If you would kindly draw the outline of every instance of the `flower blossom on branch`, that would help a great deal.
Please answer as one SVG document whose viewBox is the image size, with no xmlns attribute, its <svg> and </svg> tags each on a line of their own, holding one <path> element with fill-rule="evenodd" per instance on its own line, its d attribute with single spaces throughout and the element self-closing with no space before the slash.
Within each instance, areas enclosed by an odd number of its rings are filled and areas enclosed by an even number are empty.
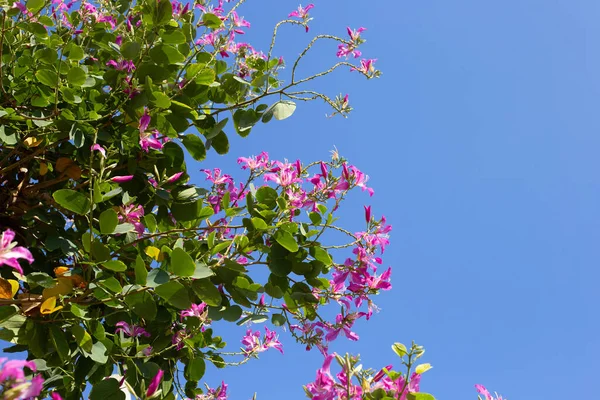
<svg viewBox="0 0 600 400">
<path fill-rule="evenodd" d="M 34 259 L 30 251 L 24 247 L 20 246 L 17 246 L 17 242 L 14 241 L 15 236 L 15 232 L 10 229 L 6 229 L 0 237 L 0 265 L 7 265 L 11 267 L 21 274 L 23 274 L 23 271 L 17 259 L 25 259 L 29 264 L 33 263 Z"/>
</svg>

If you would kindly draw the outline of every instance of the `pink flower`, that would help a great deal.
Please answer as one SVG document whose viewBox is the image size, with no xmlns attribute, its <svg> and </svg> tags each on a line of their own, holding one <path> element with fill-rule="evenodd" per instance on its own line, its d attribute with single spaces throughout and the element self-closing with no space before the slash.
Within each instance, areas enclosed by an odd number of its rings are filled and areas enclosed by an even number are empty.
<svg viewBox="0 0 600 400">
<path fill-rule="evenodd" d="M 300 4 L 297 10 L 295 10 L 288 15 L 288 17 L 295 17 L 305 19 L 308 15 L 308 11 L 314 8 L 314 4 L 310 4 L 303 8 L 301 4 Z"/>
<path fill-rule="evenodd" d="M 190 309 L 184 310 L 180 313 L 181 318 L 188 317 L 196 317 L 201 318 L 203 317 L 206 310 L 207 305 L 203 302 L 199 304 L 192 304 Z"/>
<path fill-rule="evenodd" d="M 499 395 L 496 392 L 496 397 L 492 396 L 489 392 L 483 385 L 477 384 L 476 383 L 475 387 L 479 394 L 485 396 L 485 400 L 503 400 L 503 397 Z"/>
<path fill-rule="evenodd" d="M 353 341 L 358 341 L 359 337 L 356 333 L 352 332 L 351 329 L 356 319 L 362 316 L 363 313 L 352 313 L 345 316 L 342 314 L 338 314 L 336 317 L 336 322 L 335 326 L 323 324 L 323 326 L 328 332 L 324 339 L 330 342 L 336 339 L 340 332 L 344 332 L 345 336 L 349 339 Z"/>
<path fill-rule="evenodd" d="M 54 400 L 63 400 L 63 399 L 59 393 L 57 392 L 52 392 L 51 395 L 51 399 Z"/>
<path fill-rule="evenodd" d="M 8 360 L 8 362 L 6 358 L 0 358 L 0 365 L 2 365 L 2 369 L 0 371 L 0 382 L 8 380 L 21 381 L 25 380 L 25 374 L 22 368 L 26 367 L 30 369 L 31 371 L 36 372 L 37 369 L 35 364 L 33 361 L 15 360 Z"/>
<path fill-rule="evenodd" d="M 157 373 L 151 381 L 148 387 L 146 394 L 147 397 L 151 397 L 156 391 L 162 380 L 164 373 L 164 371 L 159 369 Z"/>
<path fill-rule="evenodd" d="M 141 220 L 144 215 L 144 210 L 141 205 L 137 205 L 129 204 L 130 205 L 121 206 L 119 209 L 119 213 L 118 217 L 120 223 L 131 223 L 134 227 L 136 231 L 140 235 L 144 233 L 145 229 L 144 225 L 141 222 Z"/>
<path fill-rule="evenodd" d="M 248 357 L 252 353 L 259 351 L 261 347 L 260 338 L 260 332 L 258 331 L 254 332 L 250 329 L 248 329 L 245 336 L 242 338 L 241 342 L 244 347 L 244 351 Z"/>
<path fill-rule="evenodd" d="M 369 222 L 370 224 L 371 218 L 371 206 L 364 206 L 365 212 L 365 219 L 368 225 Z"/>
<path fill-rule="evenodd" d="M 140 138 L 139 143 L 144 151 L 149 152 L 149 149 L 162 150 L 164 144 L 158 139 L 159 131 L 157 130 L 153 130 L 152 133 L 146 133 L 140 134 Z"/>
<path fill-rule="evenodd" d="M 106 151 L 102 146 L 98 144 L 95 144 L 91 146 L 90 150 L 93 151 L 95 150 L 100 152 L 103 157 L 106 157 Z"/>
<path fill-rule="evenodd" d="M 152 352 L 153 352 L 153 348 L 152 346 L 148 346 L 142 350 L 142 353 L 143 355 L 148 357 L 151 356 Z"/>
<path fill-rule="evenodd" d="M 393 368 L 393 365 L 389 365 L 384 368 L 381 369 L 373 378 L 373 382 L 379 382 L 385 375 L 386 377 L 386 371 L 390 372 L 389 371 Z"/>
<path fill-rule="evenodd" d="M 127 182 L 132 180 L 134 176 L 132 175 L 126 175 L 124 176 L 116 176 L 111 178 L 110 180 L 113 182 L 118 183 L 122 183 Z"/>
<path fill-rule="evenodd" d="M 152 336 L 144 329 L 134 324 L 130 325 L 124 321 L 121 321 L 114 325 L 118 327 L 115 331 L 115 333 L 123 332 L 126 335 L 130 337 L 138 337 L 143 336 L 148 337 Z"/>
<path fill-rule="evenodd" d="M 250 23 L 242 18 L 238 16 L 237 12 L 233 11 L 232 13 L 233 21 L 233 26 L 236 27 L 245 27 L 250 28 Z M 244 31 L 240 29 L 235 29 L 234 27 L 234 32 L 240 34 L 244 34 Z"/>
<path fill-rule="evenodd" d="M 263 346 L 262 346 L 264 350 L 268 350 L 270 348 L 274 348 L 280 351 L 281 354 L 284 354 L 283 347 L 275 331 L 270 331 L 267 326 L 265 328 L 266 332 L 263 343 Z"/>
<path fill-rule="evenodd" d="M 167 178 L 166 183 L 172 183 L 178 180 L 184 173 L 185 172 L 179 172 Z"/>
<path fill-rule="evenodd" d="M 181 350 L 185 345 L 184 339 L 185 340 L 188 336 L 188 332 L 184 329 L 183 329 L 176 332 L 175 333 L 172 338 L 172 344 L 176 345 L 176 350 Z"/>
<path fill-rule="evenodd" d="M 142 134 L 146 132 L 148 128 L 151 118 L 148 112 L 147 108 L 145 108 L 142 116 L 139 121 L 139 130 L 140 134 Z"/>
<path fill-rule="evenodd" d="M 374 63 L 378 60 L 376 59 L 363 59 L 360 61 L 361 65 L 360 67 L 353 67 L 352 66 L 351 71 L 358 71 L 366 75 L 373 74 L 376 72 L 374 65 Z"/>
<path fill-rule="evenodd" d="M 196 400 L 227 400 L 227 389 L 228 385 L 226 385 L 223 380 L 221 385 L 215 389 L 208 388 L 207 392 L 206 394 L 196 395 Z"/>
<path fill-rule="evenodd" d="M 313 400 L 333 400 L 337 397 L 334 388 L 335 382 L 330 371 L 330 365 L 335 356 L 334 354 L 327 355 L 321 368 L 317 372 L 315 381 L 305 386 L 306 391 L 311 394 Z"/>
<path fill-rule="evenodd" d="M 367 276 L 367 282 L 370 289 L 379 290 L 377 289 L 386 290 L 390 290 L 392 287 L 391 283 L 389 282 L 391 274 L 391 268 L 389 268 L 380 276 Z"/>
<path fill-rule="evenodd" d="M 302 19 L 305 25 L 305 31 L 308 32 L 309 28 L 307 24 L 311 19 L 310 17 L 309 19 L 308 11 L 314 8 L 314 4 L 310 4 L 303 8 L 301 4 L 300 4 L 297 10 L 296 10 L 292 12 L 288 15 L 288 18 L 292 17 L 296 17 Z"/>
<path fill-rule="evenodd" d="M 281 186 L 287 186 L 291 185 L 295 183 L 300 183 L 303 181 L 298 176 L 297 164 L 281 164 L 271 170 L 272 172 L 264 175 L 264 181 L 273 181 Z"/>
<path fill-rule="evenodd" d="M 117 62 L 117 61 L 113 60 L 109 60 L 105 65 L 113 67 L 117 70 L 122 71 L 127 71 L 127 73 L 131 73 L 132 72 L 136 69 L 135 65 L 133 61 L 127 60 L 121 60 Z"/>
<path fill-rule="evenodd" d="M 0 265 L 7 265 L 11 267 L 21 274 L 23 274 L 23 271 L 18 261 L 19 258 L 24 259 L 30 263 L 33 263 L 34 259 L 30 251 L 24 247 L 16 245 L 19 243 L 13 241 L 15 236 L 14 230 L 6 229 L 0 237 Z"/>
<path fill-rule="evenodd" d="M 240 164 L 244 164 L 241 168 L 245 170 L 246 169 L 254 170 L 258 169 L 262 169 L 267 167 L 269 163 L 269 158 L 268 153 L 263 151 L 259 155 L 255 157 L 253 156 L 248 158 L 242 157 L 238 158 L 237 163 Z"/>
<path fill-rule="evenodd" d="M 26 382 L 24 368 L 25 366 L 35 373 L 37 367 L 33 361 L 15 360 L 6 361 L 6 358 L 0 358 L 0 364 L 2 367 L 0 370 L 0 386 L 3 386 L 5 395 L 9 389 L 12 393 L 11 398 L 16 400 L 27 399 L 32 399 L 38 396 L 43 388 L 44 380 L 41 375 L 37 375 L 32 378 L 30 382 Z"/>
</svg>

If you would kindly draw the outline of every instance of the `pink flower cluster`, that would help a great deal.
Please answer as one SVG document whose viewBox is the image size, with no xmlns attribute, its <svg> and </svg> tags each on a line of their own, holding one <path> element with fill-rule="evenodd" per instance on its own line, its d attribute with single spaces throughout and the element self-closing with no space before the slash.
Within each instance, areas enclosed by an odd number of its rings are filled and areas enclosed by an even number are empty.
<svg viewBox="0 0 600 400">
<path fill-rule="evenodd" d="M 129 204 L 120 207 L 118 213 L 119 223 L 129 223 L 133 225 L 136 231 L 140 235 L 144 234 L 145 228 L 141 221 L 144 215 L 144 210 L 141 205 L 137 205 Z"/>
<path fill-rule="evenodd" d="M 244 351 L 247 357 L 253 354 L 263 352 L 271 348 L 275 348 L 283 354 L 283 347 L 276 333 L 267 327 L 264 328 L 266 332 L 262 339 L 260 337 L 261 335 L 259 331 L 254 332 L 250 329 L 248 329 L 245 336 L 243 337 L 241 342 L 244 347 Z"/>
<path fill-rule="evenodd" d="M 227 390 L 228 386 L 223 380 L 220 387 L 214 388 L 208 388 L 205 394 L 196 395 L 195 400 L 227 400 Z"/>
<path fill-rule="evenodd" d="M 395 399 L 406 400 L 409 393 L 414 393 L 419 392 L 419 385 L 422 374 L 413 373 L 408 381 L 405 376 L 400 374 L 399 377 L 393 380 L 384 372 L 391 370 L 392 366 L 388 366 L 380 371 L 369 381 L 360 385 L 354 383 L 348 373 L 345 367 L 338 373 L 334 377 L 331 372 L 331 363 L 336 357 L 335 353 L 326 356 L 322 367 L 317 371 L 315 381 L 310 383 L 305 386 L 305 390 L 308 396 L 314 400 L 334 400 L 341 399 L 362 400 L 364 394 L 371 393 L 378 389 L 382 389 L 389 393 L 393 393 Z"/>
<path fill-rule="evenodd" d="M 35 260 L 29 250 L 21 246 L 17 246 L 17 242 L 14 241 L 15 236 L 15 232 L 7 228 L 0 236 L 0 265 L 7 265 L 11 267 L 21 274 L 23 274 L 23 271 L 19 263 L 18 259 L 24 259 L 31 264 Z"/>
<path fill-rule="evenodd" d="M 27 367 L 31 371 L 36 373 L 37 367 L 33 361 L 13 360 L 7 360 L 7 358 L 0 358 L 0 391 L 3 395 L 3 398 L 20 400 L 23 399 L 33 399 L 40 395 L 43 388 L 44 380 L 41 375 L 35 375 L 30 380 L 26 378 L 26 374 L 23 368 Z"/>
<path fill-rule="evenodd" d="M 489 391 L 484 386 L 480 384 L 476 384 L 475 387 L 478 393 L 484 397 L 478 396 L 479 399 L 486 400 L 506 400 L 501 395 L 495 394 L 495 396 L 491 395 Z"/>
<path fill-rule="evenodd" d="M 221 202 L 226 193 L 229 193 L 230 202 L 236 203 L 244 198 L 246 194 L 243 184 L 240 183 L 239 187 L 236 188 L 233 178 L 227 174 L 223 174 L 219 168 L 216 168 L 212 170 L 204 169 L 200 170 L 206 174 L 206 179 L 213 183 L 212 193 L 208 197 L 208 201 L 213 207 L 215 213 L 219 213 L 221 206 Z"/>
</svg>

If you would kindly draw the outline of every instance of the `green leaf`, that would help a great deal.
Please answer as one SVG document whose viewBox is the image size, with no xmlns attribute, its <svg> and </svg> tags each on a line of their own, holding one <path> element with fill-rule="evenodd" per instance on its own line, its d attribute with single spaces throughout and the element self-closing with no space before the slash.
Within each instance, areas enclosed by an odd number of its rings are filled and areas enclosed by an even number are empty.
<svg viewBox="0 0 600 400">
<path fill-rule="evenodd" d="M 156 91 L 152 93 L 153 98 L 155 99 L 151 101 L 158 107 L 163 108 L 169 108 L 171 105 L 171 101 L 169 97 L 163 93 L 159 91 Z"/>
<path fill-rule="evenodd" d="M 67 74 L 67 79 L 69 83 L 70 84 L 74 86 L 82 86 L 86 81 L 87 75 L 85 71 L 81 68 L 79 67 L 72 67 Z"/>
<path fill-rule="evenodd" d="M 88 353 L 91 353 L 93 344 L 92 339 L 88 332 L 84 328 L 79 325 L 73 325 L 71 329 L 76 339 L 78 346 Z"/>
<path fill-rule="evenodd" d="M 214 137 L 211 141 L 212 146 L 218 154 L 223 155 L 228 153 L 229 149 L 229 143 L 227 135 L 222 131 L 218 134 L 218 135 Z"/>
<path fill-rule="evenodd" d="M 152 214 L 148 214 L 144 216 L 144 224 L 152 234 L 155 232 L 157 227 L 157 222 L 155 216 Z"/>
<path fill-rule="evenodd" d="M 286 322 L 286 319 L 284 315 L 280 314 L 273 314 L 271 318 L 271 321 L 274 326 L 284 326 Z"/>
<path fill-rule="evenodd" d="M 237 305 L 233 305 L 233 306 L 228 307 L 224 310 L 222 314 L 224 319 L 227 321 L 232 322 L 239 320 L 243 312 L 243 311 L 241 307 Z"/>
<path fill-rule="evenodd" d="M 111 209 L 107 209 L 101 213 L 99 218 L 100 230 L 101 234 L 112 234 L 117 226 L 119 222 L 118 215 L 115 210 Z"/>
<path fill-rule="evenodd" d="M 170 276 L 163 270 L 159 268 L 153 268 L 148 272 L 146 285 L 149 287 L 156 287 L 170 281 Z"/>
<path fill-rule="evenodd" d="M 152 48 L 149 53 L 151 58 L 156 62 L 160 64 L 177 64 L 185 61 L 186 57 L 178 51 L 175 47 L 168 45 L 159 45 Z"/>
<path fill-rule="evenodd" d="M 51 325 L 49 329 L 50 329 L 50 334 L 52 342 L 62 362 L 65 363 L 70 360 L 70 352 L 69 345 L 65 337 L 65 333 L 59 327 L 55 325 Z"/>
<path fill-rule="evenodd" d="M 120 234 L 134 231 L 135 230 L 135 226 L 133 224 L 129 223 L 122 223 L 124 224 L 120 224 L 115 228 L 113 233 L 116 234 Z"/>
<path fill-rule="evenodd" d="M 277 200 L 278 194 L 276 190 L 267 186 L 265 186 L 258 189 L 255 196 L 256 200 L 260 203 L 266 206 L 270 209 L 274 209 L 277 205 Z"/>
<path fill-rule="evenodd" d="M 122 261 L 118 260 L 112 260 L 102 263 L 103 266 L 108 269 L 117 272 L 122 272 L 127 270 L 127 266 Z"/>
<path fill-rule="evenodd" d="M 106 261 L 110 259 L 110 251 L 107 246 L 106 246 L 97 240 L 93 242 L 92 243 L 91 248 L 91 252 L 94 259 L 99 262 Z"/>
<path fill-rule="evenodd" d="M 418 393 L 408 393 L 407 396 L 407 400 L 435 400 L 435 398 L 433 395 L 425 393 L 420 392 Z"/>
<path fill-rule="evenodd" d="M 107 350 L 105 346 L 102 342 L 97 342 L 92 345 L 92 350 L 90 353 L 90 358 L 94 361 L 100 364 L 104 364 L 108 361 L 108 357 L 106 354 Z"/>
<path fill-rule="evenodd" d="M 172 18 L 172 12 L 173 14 L 171 2 L 168 0 L 160 0 L 156 7 L 156 14 L 154 20 L 154 24 L 158 26 L 163 25 L 169 22 Z"/>
<path fill-rule="evenodd" d="M 212 207 L 203 207 L 203 202 L 201 199 L 193 202 L 178 203 L 180 202 L 173 202 L 171 209 L 174 218 L 178 221 L 190 221 L 198 219 L 207 218 L 214 214 Z"/>
<path fill-rule="evenodd" d="M 52 88 L 56 87 L 58 83 L 58 75 L 53 71 L 45 69 L 40 69 L 42 70 L 38 70 L 35 74 L 36 79 L 41 83 Z"/>
<path fill-rule="evenodd" d="M 89 200 L 87 196 L 80 192 L 75 191 L 70 189 L 59 189 L 53 193 L 53 197 L 56 202 L 62 207 L 77 214 L 81 215 L 85 215 L 89 210 L 91 205 Z"/>
<path fill-rule="evenodd" d="M 119 382 L 114 378 L 110 378 L 108 379 L 104 379 L 95 384 L 92 389 L 89 396 L 89 400 L 125 400 L 127 395 L 121 390 Z"/>
<path fill-rule="evenodd" d="M 195 271 L 196 267 L 195 263 L 191 256 L 182 249 L 180 248 L 175 248 L 171 254 L 171 270 L 175 275 L 188 277 L 193 275 Z"/>
<path fill-rule="evenodd" d="M 192 134 L 188 134 L 183 137 L 182 142 L 192 157 L 197 161 L 203 161 L 206 157 L 206 149 L 204 144 L 202 140 L 197 136 Z"/>
<path fill-rule="evenodd" d="M 331 265 L 332 261 L 331 256 L 327 253 L 328 252 L 320 247 L 311 247 L 310 250 L 310 254 L 317 260 L 325 264 L 326 265 Z"/>
<path fill-rule="evenodd" d="M 179 30 L 175 30 L 171 32 L 164 32 L 160 35 L 163 42 L 163 43 L 168 44 L 181 44 L 186 43 L 186 38 L 184 34 L 184 33 Z"/>
<path fill-rule="evenodd" d="M 209 279 L 199 279 L 192 282 L 192 288 L 198 297 L 207 304 L 212 307 L 217 307 L 221 305 L 222 299 L 221 293 Z"/>
<path fill-rule="evenodd" d="M 173 306 L 180 309 L 186 309 L 190 307 L 191 303 L 186 289 L 181 283 L 174 281 L 170 281 L 166 283 L 155 288 L 155 293 L 166 301 Z"/>
<path fill-rule="evenodd" d="M 287 100 L 282 100 L 275 103 L 265 111 L 261 120 L 266 123 L 274 116 L 278 120 L 283 120 L 291 116 L 294 112 L 296 108 L 296 104 L 294 102 Z"/>
<path fill-rule="evenodd" d="M 186 75 L 187 79 L 192 80 L 199 85 L 208 86 L 215 82 L 216 75 L 214 70 L 208 67 L 204 64 L 190 64 L 187 69 Z"/>
<path fill-rule="evenodd" d="M 37 50 L 34 54 L 34 58 L 46 64 L 53 64 L 57 61 L 58 57 L 58 53 L 54 49 L 48 48 L 43 48 L 39 50 Z"/>
<path fill-rule="evenodd" d="M 194 358 L 187 364 L 184 371 L 184 375 L 187 380 L 195 381 L 196 382 L 200 380 L 204 375 L 206 368 L 205 362 L 203 358 Z"/>
<path fill-rule="evenodd" d="M 207 27 L 214 30 L 220 28 L 223 22 L 217 15 L 210 13 L 204 13 L 202 17 L 203 24 Z"/>
<path fill-rule="evenodd" d="M 140 255 L 137 255 L 134 267 L 135 273 L 135 283 L 139 285 L 146 285 L 147 278 L 148 274 L 145 263 Z"/>
<path fill-rule="evenodd" d="M 125 301 L 131 310 L 140 317 L 150 321 L 155 319 L 157 314 L 157 307 L 155 302 L 151 294 L 146 291 L 138 292 L 125 297 Z"/>
<path fill-rule="evenodd" d="M 83 49 L 79 46 L 71 42 L 69 46 L 68 55 L 68 59 L 76 61 L 79 61 L 84 58 L 85 54 Z"/>
<path fill-rule="evenodd" d="M 251 220 L 254 227 L 258 230 L 264 230 L 268 229 L 268 225 L 267 224 L 263 219 L 255 217 L 254 216 Z"/>
<path fill-rule="evenodd" d="M 131 41 L 133 42 L 125 42 L 121 48 L 121 53 L 125 59 L 129 60 L 133 60 L 138 56 L 141 49 L 141 44 L 135 41 Z"/>
<path fill-rule="evenodd" d="M 322 219 L 321 215 L 315 212 L 311 212 L 309 215 L 309 217 L 311 221 L 314 225 L 320 225 L 322 221 Z"/>
<path fill-rule="evenodd" d="M 214 273 L 209 267 L 204 264 L 197 262 L 195 268 L 195 270 L 192 276 L 192 278 L 197 279 L 201 279 L 209 277 L 214 275 Z"/>
<path fill-rule="evenodd" d="M 277 242 L 282 246 L 289 251 L 294 253 L 298 251 L 299 247 L 294 237 L 290 233 L 285 231 L 280 230 L 275 233 L 274 237 Z"/>
<path fill-rule="evenodd" d="M 117 279 L 113 277 L 109 277 L 109 278 L 102 280 L 98 281 L 98 284 L 105 288 L 114 293 L 119 293 L 122 291 L 122 287 L 120 283 Z"/>
<path fill-rule="evenodd" d="M 41 9 L 42 9 L 45 4 L 45 0 L 28 0 L 26 4 L 27 9 L 33 13 L 35 14 L 37 12 Z"/>
<path fill-rule="evenodd" d="M 47 274 L 40 272 L 34 272 L 27 275 L 26 278 L 29 285 L 37 285 L 41 286 L 45 288 L 51 288 L 57 285 L 54 279 Z"/>
<path fill-rule="evenodd" d="M 402 357 L 407 354 L 407 350 L 406 346 L 401 343 L 394 343 L 392 346 L 392 350 L 400 357 Z"/>
</svg>

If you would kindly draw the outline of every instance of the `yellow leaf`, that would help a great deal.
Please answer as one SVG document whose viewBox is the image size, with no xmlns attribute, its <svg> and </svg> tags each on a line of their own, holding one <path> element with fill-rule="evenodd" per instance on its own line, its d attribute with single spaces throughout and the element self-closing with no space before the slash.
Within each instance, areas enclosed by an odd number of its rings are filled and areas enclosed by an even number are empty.
<svg viewBox="0 0 600 400">
<path fill-rule="evenodd" d="M 54 270 L 54 272 L 57 277 L 60 276 L 64 275 L 68 270 L 69 272 L 69 268 L 64 266 L 59 266 L 61 267 L 56 267 Z"/>
<path fill-rule="evenodd" d="M 4 279 L 5 278 L 0 278 L 0 299 L 12 299 L 13 297 L 12 291 L 12 287 L 8 280 Z"/>
<path fill-rule="evenodd" d="M 63 308 L 63 306 L 58 306 L 57 308 L 56 304 L 57 298 L 53 296 L 54 297 L 50 297 L 44 301 L 40 307 L 40 313 L 43 314 L 51 314 Z"/>
<path fill-rule="evenodd" d="M 59 295 L 67 295 L 73 291 L 73 283 L 71 277 L 57 277 L 57 285 L 51 288 L 44 289 L 42 293 L 43 299 L 47 299 L 51 297 L 55 297 Z"/>
<path fill-rule="evenodd" d="M 43 138 L 42 138 L 29 137 L 24 140 L 24 144 L 28 147 L 35 147 L 42 143 L 43 142 Z"/>
<path fill-rule="evenodd" d="M 11 284 L 12 292 L 12 296 L 14 297 L 18 291 L 20 287 L 18 281 L 11 279 L 10 279 L 7 281 Z"/>
<path fill-rule="evenodd" d="M 48 170 L 48 165 L 45 163 L 41 163 L 39 167 L 39 172 L 40 176 L 43 176 L 47 174 Z"/>
<path fill-rule="evenodd" d="M 160 262 L 164 260 L 164 253 L 163 253 L 157 248 L 153 246 L 149 246 L 145 249 L 145 253 L 149 256 L 153 258 L 157 261 Z"/>
<path fill-rule="evenodd" d="M 429 363 L 425 363 L 417 366 L 415 372 L 418 374 L 422 374 L 431 369 L 432 367 Z"/>
</svg>

